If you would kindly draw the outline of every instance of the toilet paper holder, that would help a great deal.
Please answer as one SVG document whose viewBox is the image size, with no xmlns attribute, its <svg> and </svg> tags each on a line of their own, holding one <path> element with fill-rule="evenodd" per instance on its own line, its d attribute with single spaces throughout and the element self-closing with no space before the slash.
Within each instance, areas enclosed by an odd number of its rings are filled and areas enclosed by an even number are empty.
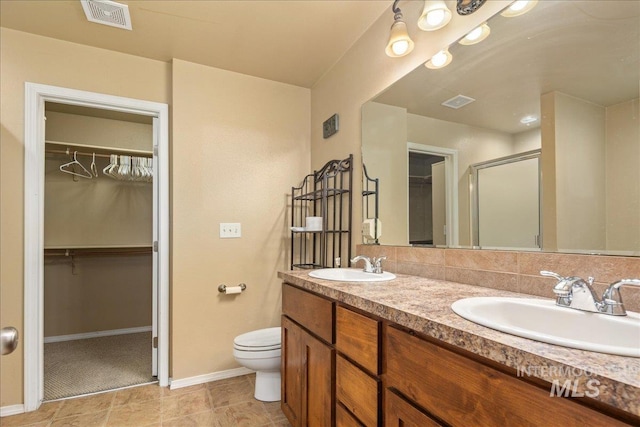
<svg viewBox="0 0 640 427">
<path fill-rule="evenodd" d="M 225 293 L 226 295 L 228 287 L 225 285 L 226 284 L 222 284 L 218 286 L 218 291 L 221 293 Z M 244 291 L 246 288 L 247 287 L 245 283 L 240 283 L 237 287 L 241 288 L 240 289 L 240 292 Z M 237 288 L 235 287 L 229 287 L 230 288 Z M 235 293 L 239 293 L 237 292 L 232 292 Z"/>
</svg>

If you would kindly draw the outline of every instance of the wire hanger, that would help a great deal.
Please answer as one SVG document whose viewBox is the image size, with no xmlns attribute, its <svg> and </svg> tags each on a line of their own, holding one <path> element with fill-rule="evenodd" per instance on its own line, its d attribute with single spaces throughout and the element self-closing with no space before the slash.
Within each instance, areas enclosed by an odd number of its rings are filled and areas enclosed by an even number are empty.
<svg viewBox="0 0 640 427">
<path fill-rule="evenodd" d="M 59 167 L 60 171 L 66 173 L 76 176 L 91 179 L 92 175 L 77 159 L 77 151 L 74 150 L 73 161 L 64 164 Z M 70 170 L 64 169 L 69 167 L 73 168 L 76 164 L 80 166 L 82 170 L 80 173 L 76 173 L 73 169 Z"/>
<path fill-rule="evenodd" d="M 96 153 L 95 155 L 95 152 L 93 153 L 92 162 L 90 166 L 91 172 L 92 173 L 94 177 L 98 177 L 98 173 L 97 168 L 95 161 Z"/>
</svg>

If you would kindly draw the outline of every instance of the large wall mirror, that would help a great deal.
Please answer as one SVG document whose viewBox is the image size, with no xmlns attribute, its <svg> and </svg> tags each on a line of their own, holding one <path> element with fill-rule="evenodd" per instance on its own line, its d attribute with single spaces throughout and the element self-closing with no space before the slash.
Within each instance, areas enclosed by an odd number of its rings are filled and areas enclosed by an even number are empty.
<svg viewBox="0 0 640 427">
<path fill-rule="evenodd" d="M 362 154 L 369 176 L 379 179 L 378 216 L 383 227 L 378 243 L 393 245 L 431 245 L 441 247 L 466 247 L 609 254 L 640 256 L 640 1 L 556 1 L 540 1 L 528 13 L 515 17 L 495 16 L 489 20 L 490 36 L 476 45 L 451 44 L 452 62 L 442 69 L 419 67 L 362 106 Z M 364 199 L 365 209 L 372 197 Z"/>
</svg>

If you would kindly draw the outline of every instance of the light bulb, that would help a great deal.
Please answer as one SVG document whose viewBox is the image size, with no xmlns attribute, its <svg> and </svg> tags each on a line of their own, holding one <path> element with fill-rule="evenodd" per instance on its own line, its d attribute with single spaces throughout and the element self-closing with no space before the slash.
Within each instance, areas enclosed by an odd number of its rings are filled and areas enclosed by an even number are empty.
<svg viewBox="0 0 640 427">
<path fill-rule="evenodd" d="M 439 9 L 429 12 L 426 16 L 426 20 L 429 25 L 434 26 L 438 25 L 442 23 L 445 17 L 445 13 L 443 9 Z"/>
<path fill-rule="evenodd" d="M 509 8 L 509 9 L 515 12 L 521 11 L 521 10 L 525 8 L 528 2 L 528 0 L 516 0 Z"/>
<path fill-rule="evenodd" d="M 478 39 L 482 34 L 482 28 L 480 27 L 478 27 L 476 28 L 467 34 L 465 38 L 470 41 L 474 41 Z"/>
<path fill-rule="evenodd" d="M 452 56 L 447 48 L 438 52 L 432 56 L 430 60 L 425 63 L 425 66 L 430 69 L 437 69 L 442 68 L 448 65 L 452 60 Z"/>
<path fill-rule="evenodd" d="M 409 45 L 408 41 L 404 40 L 400 40 L 393 43 L 391 47 L 392 50 L 395 55 L 400 56 L 404 54 L 405 54 L 409 47 Z"/>
<path fill-rule="evenodd" d="M 407 32 L 406 24 L 398 18 L 391 27 L 390 36 L 389 40 L 385 49 L 386 54 L 391 57 L 400 57 L 408 54 L 413 50 L 414 44 Z"/>
<path fill-rule="evenodd" d="M 433 66 L 439 67 L 443 65 L 446 62 L 447 58 L 445 51 L 440 51 L 431 58 L 431 62 Z"/>
<path fill-rule="evenodd" d="M 491 31 L 487 23 L 483 23 L 483 24 L 477 27 L 471 31 L 464 37 L 460 41 L 459 39 L 459 44 L 464 45 L 472 45 L 478 43 L 482 41 L 488 37 Z"/>
<path fill-rule="evenodd" d="M 422 14 L 418 20 L 418 27 L 424 31 L 433 31 L 441 28 L 448 24 L 452 16 L 451 12 L 443 0 L 426 0 L 425 3 Z"/>
<path fill-rule="evenodd" d="M 501 13 L 502 16 L 509 17 L 514 17 L 519 16 L 526 13 L 532 9 L 536 5 L 538 0 L 516 0 L 507 8 Z"/>
</svg>

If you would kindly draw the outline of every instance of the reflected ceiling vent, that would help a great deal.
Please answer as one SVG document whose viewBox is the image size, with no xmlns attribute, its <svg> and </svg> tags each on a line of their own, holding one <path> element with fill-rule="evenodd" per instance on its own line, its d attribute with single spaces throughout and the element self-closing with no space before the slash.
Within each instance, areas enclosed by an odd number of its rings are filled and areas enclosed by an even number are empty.
<svg viewBox="0 0 640 427">
<path fill-rule="evenodd" d="M 128 30 L 132 30 L 131 18 L 129 12 L 128 5 L 118 3 L 113 1 L 105 0 L 80 0 L 86 16 L 89 21 Z"/>
<path fill-rule="evenodd" d="M 473 98 L 462 95 L 458 95 L 445 101 L 441 104 L 441 105 L 454 109 L 458 109 L 466 105 L 475 101 L 475 99 Z"/>
</svg>

